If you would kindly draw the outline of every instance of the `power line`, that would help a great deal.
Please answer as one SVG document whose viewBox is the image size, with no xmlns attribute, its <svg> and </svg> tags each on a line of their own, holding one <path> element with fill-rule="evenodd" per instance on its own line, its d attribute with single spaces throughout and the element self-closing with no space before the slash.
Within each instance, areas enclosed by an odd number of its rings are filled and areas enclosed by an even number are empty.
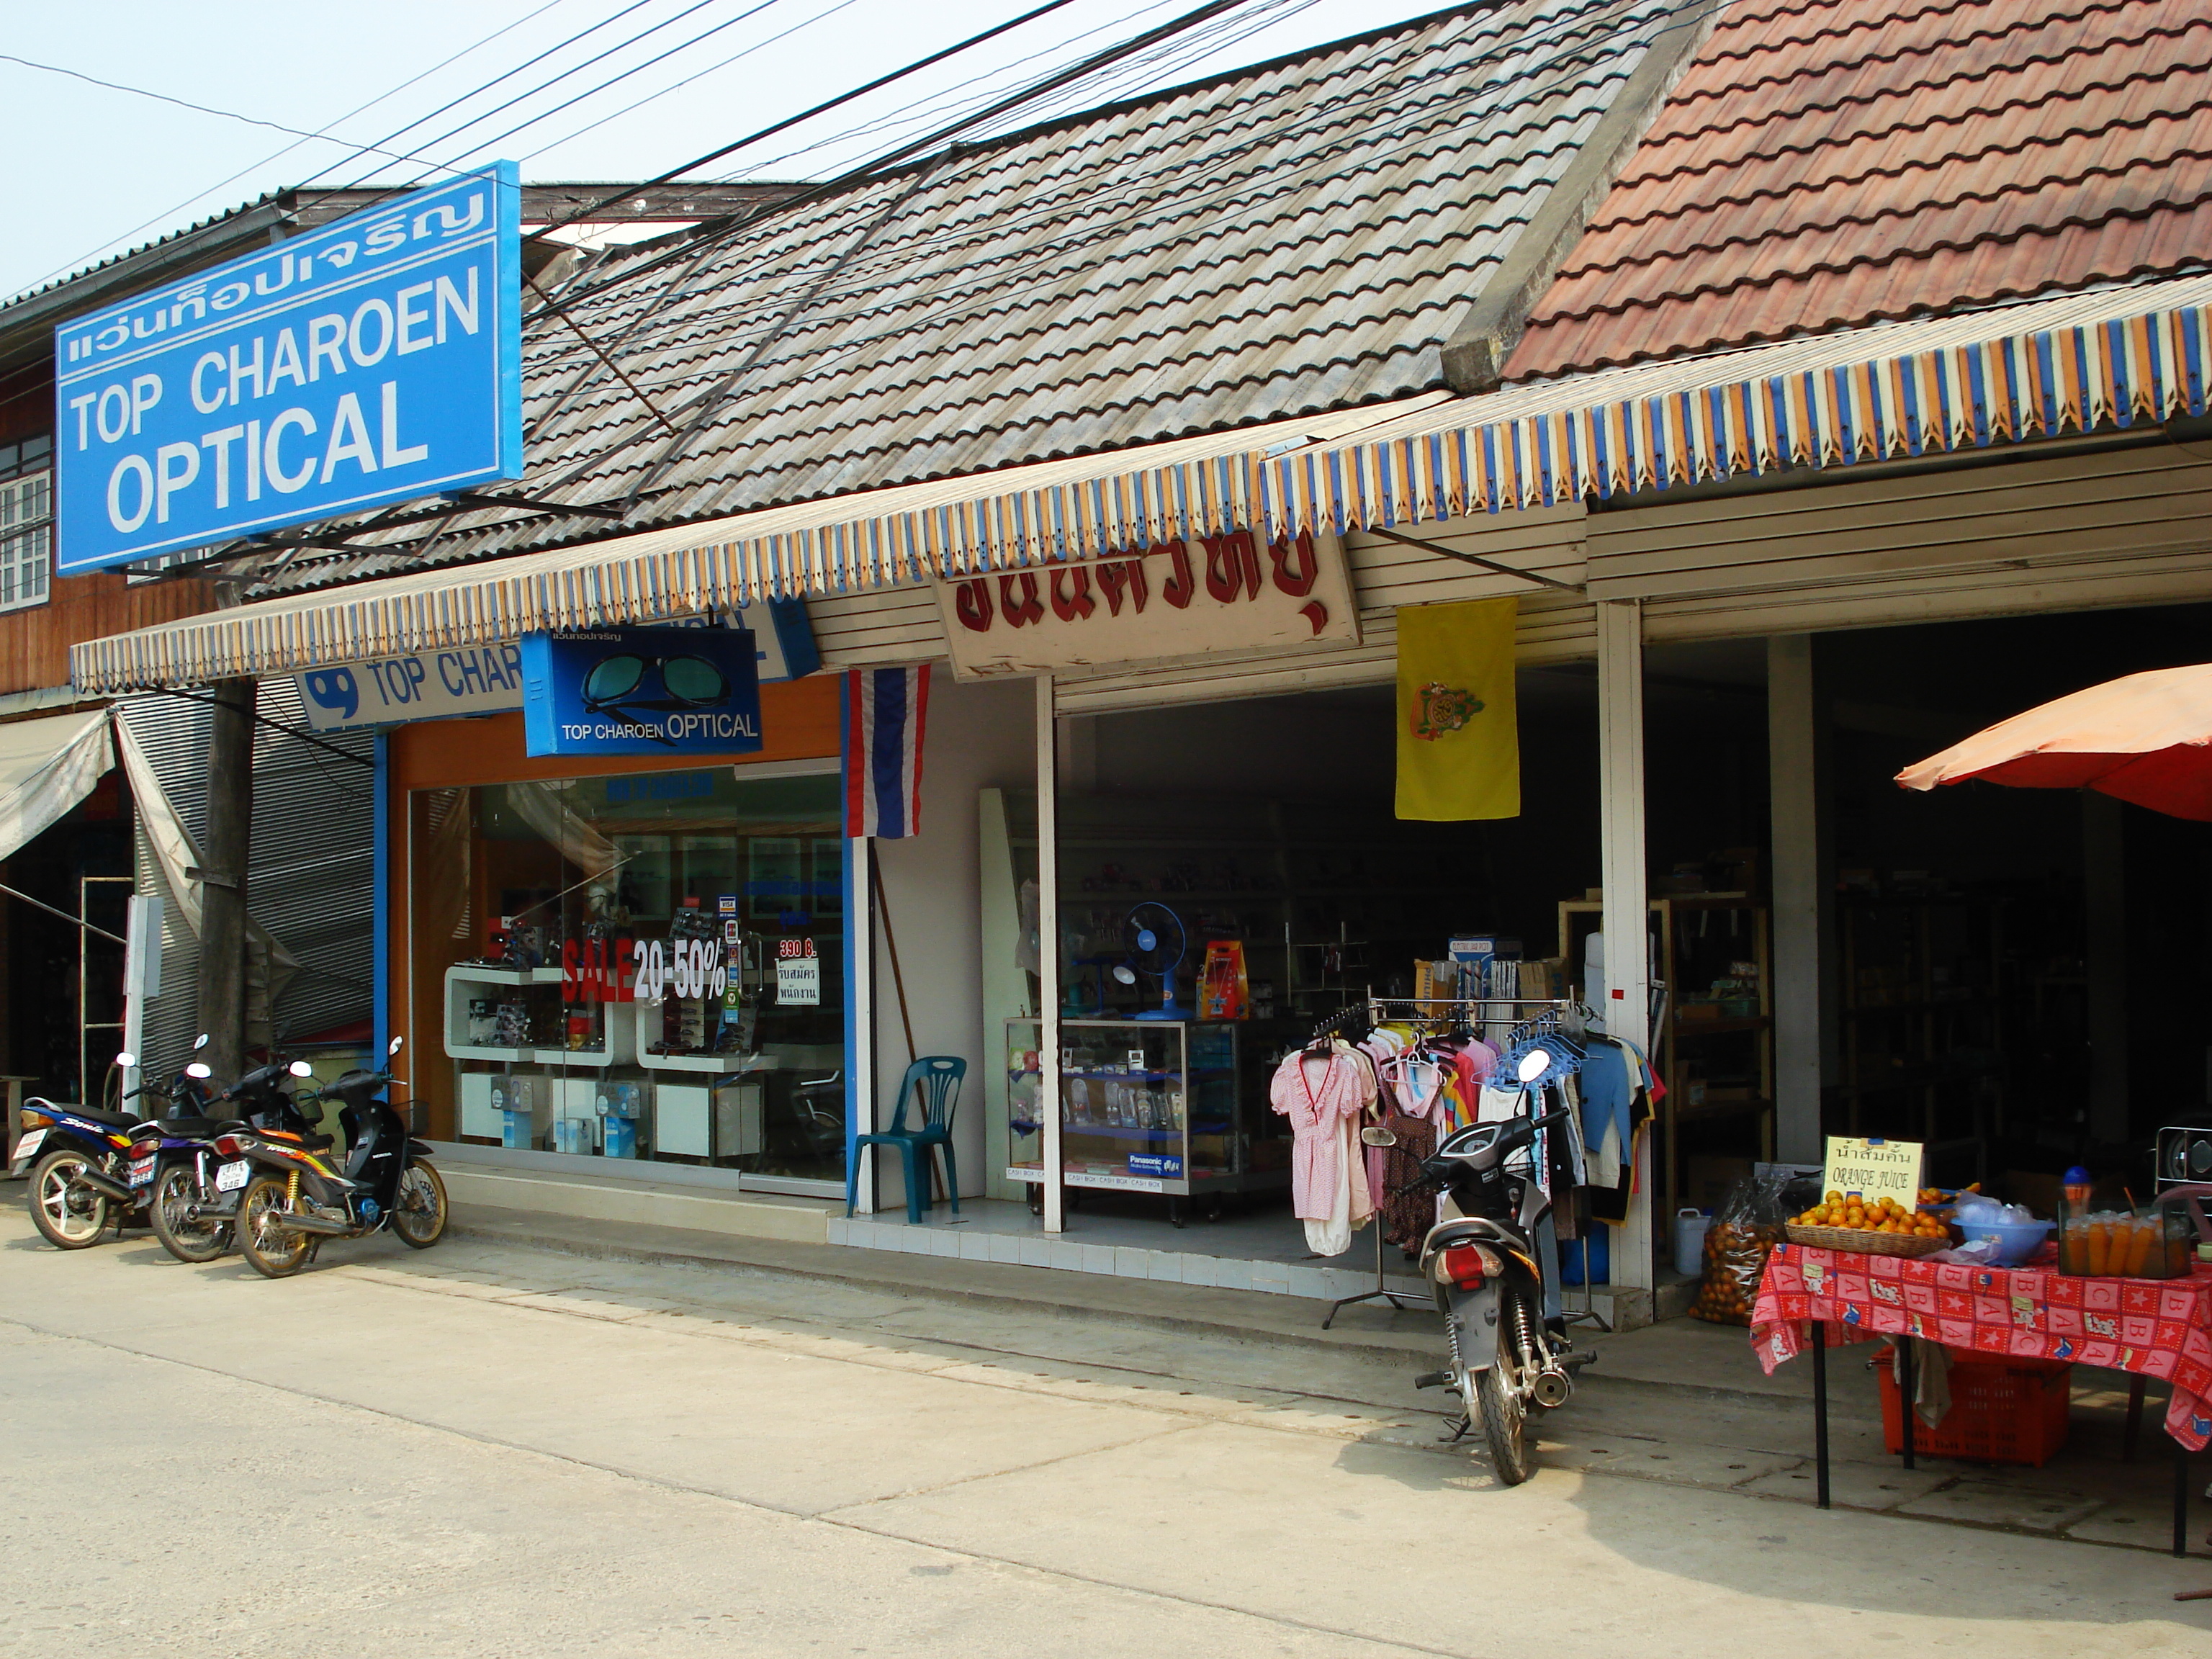
<svg viewBox="0 0 2212 1659">
<path fill-rule="evenodd" d="M 22 58 L 14 54 L 0 53 L 0 60 L 73 79 L 107 89 L 118 91 L 168 104 L 200 113 L 276 131 L 304 140 L 322 140 L 325 134 L 312 132 L 232 111 L 200 104 L 143 88 L 105 80 L 71 69 Z M 380 154 L 389 154 L 368 146 L 348 145 L 353 149 Z M 392 156 L 396 160 L 406 160 L 402 156 Z"/>
<path fill-rule="evenodd" d="M 599 199 L 571 218 L 540 229 L 535 235 L 541 238 L 551 231 L 586 219 L 601 210 L 653 187 L 672 181 L 763 139 L 856 99 L 1072 3 L 1074 0 L 1048 0 L 1046 3 L 839 95 L 754 132 L 640 184 Z M 1240 0 L 1217 0 L 1217 3 L 1237 3 Z"/>
<path fill-rule="evenodd" d="M 799 33 L 856 3 L 858 0 L 835 0 L 832 3 L 808 18 L 665 87 L 608 115 L 589 122 L 519 158 L 526 161 L 589 131 L 618 120 L 641 107 L 726 68 L 741 59 Z"/>
<path fill-rule="evenodd" d="M 130 240 L 155 225 L 173 221 L 175 216 L 228 185 L 286 155 L 308 140 L 301 139 L 285 146 L 45 273 L 26 287 L 27 293 L 57 276 L 82 266 L 110 247 Z M 445 59 L 421 71 L 333 119 L 313 136 L 339 143 L 349 142 L 331 137 L 332 130 L 489 44 L 493 40 L 568 1 L 545 0 L 544 3 L 487 34 Z"/>
<path fill-rule="evenodd" d="M 714 0 L 694 0 L 678 12 L 526 90 L 439 135 L 410 153 L 409 160 L 422 157 L 431 148 L 521 103 L 714 3 Z M 760 3 L 646 61 L 618 73 L 594 87 L 487 140 L 471 141 L 458 155 L 473 155 L 624 79 L 678 51 L 683 50 L 775 4 L 778 0 L 762 0 Z M 439 169 L 443 164 L 433 161 L 425 167 L 424 173 Z M 406 183 L 418 182 L 422 173 Z"/>
</svg>

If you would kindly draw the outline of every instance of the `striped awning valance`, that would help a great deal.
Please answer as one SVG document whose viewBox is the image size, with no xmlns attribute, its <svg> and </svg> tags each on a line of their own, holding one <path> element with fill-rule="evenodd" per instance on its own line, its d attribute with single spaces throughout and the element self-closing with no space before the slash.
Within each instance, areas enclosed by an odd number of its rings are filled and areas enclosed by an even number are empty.
<svg viewBox="0 0 2212 1659">
<path fill-rule="evenodd" d="M 660 620 L 776 596 L 848 592 L 1073 558 L 1224 531 L 1388 527 L 1793 468 L 1825 468 L 2203 414 L 2212 355 L 2212 275 L 2065 296 L 1953 317 L 1904 322 L 1722 355 L 1600 372 L 1464 400 L 1442 398 L 817 502 L 275 599 L 73 647 L 72 679 L 88 692 L 196 683 L 575 628 Z"/>
</svg>

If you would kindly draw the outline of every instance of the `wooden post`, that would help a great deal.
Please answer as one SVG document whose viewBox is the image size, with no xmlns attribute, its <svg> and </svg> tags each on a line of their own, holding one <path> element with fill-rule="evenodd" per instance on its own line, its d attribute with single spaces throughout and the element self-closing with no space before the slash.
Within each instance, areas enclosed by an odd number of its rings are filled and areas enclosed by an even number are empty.
<svg viewBox="0 0 2212 1659">
<path fill-rule="evenodd" d="M 247 991 L 247 870 L 251 843 L 254 712 L 258 689 L 254 679 L 222 680 L 213 688 L 213 716 L 209 762 L 206 822 L 202 867 L 202 922 L 198 963 L 198 1025 L 210 1038 L 203 1058 L 221 1083 L 234 1080 L 244 1071 Z"/>
</svg>

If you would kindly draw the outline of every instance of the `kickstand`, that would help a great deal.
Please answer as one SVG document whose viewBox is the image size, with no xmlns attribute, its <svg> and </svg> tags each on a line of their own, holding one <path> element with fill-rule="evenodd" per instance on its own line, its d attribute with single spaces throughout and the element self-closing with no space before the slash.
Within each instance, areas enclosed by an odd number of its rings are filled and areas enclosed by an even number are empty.
<svg viewBox="0 0 2212 1659">
<path fill-rule="evenodd" d="M 1449 1425 L 1452 1431 L 1442 1438 L 1440 1443 L 1449 1444 L 1453 1443 L 1468 1433 L 1472 1426 L 1471 1415 L 1464 1411 Z"/>
</svg>

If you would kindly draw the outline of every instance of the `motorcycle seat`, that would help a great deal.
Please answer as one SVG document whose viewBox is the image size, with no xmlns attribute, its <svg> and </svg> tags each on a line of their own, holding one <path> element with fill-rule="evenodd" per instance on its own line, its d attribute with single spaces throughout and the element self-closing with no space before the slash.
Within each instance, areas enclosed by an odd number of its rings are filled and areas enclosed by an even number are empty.
<svg viewBox="0 0 2212 1659">
<path fill-rule="evenodd" d="M 63 1105 L 59 1109 L 98 1123 L 112 1127 L 118 1129 L 132 1127 L 147 1121 L 143 1115 L 124 1113 L 91 1106 L 70 1104 Z"/>
<path fill-rule="evenodd" d="M 179 1139 L 205 1139 L 222 1132 L 228 1126 L 217 1121 L 201 1116 L 165 1118 L 158 1121 L 156 1126 L 164 1136 Z"/>
</svg>

